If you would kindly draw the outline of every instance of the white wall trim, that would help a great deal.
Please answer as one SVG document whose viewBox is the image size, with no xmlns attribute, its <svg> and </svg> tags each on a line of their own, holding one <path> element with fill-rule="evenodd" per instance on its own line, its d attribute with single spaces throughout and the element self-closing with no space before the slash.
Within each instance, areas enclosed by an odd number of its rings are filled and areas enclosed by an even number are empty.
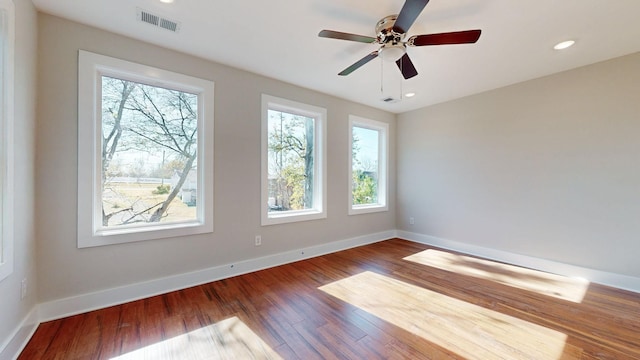
<svg viewBox="0 0 640 360">
<path fill-rule="evenodd" d="M 427 235 L 398 230 L 396 235 L 402 239 L 476 256 L 542 271 L 570 277 L 577 277 L 586 279 L 591 282 L 640 293 L 640 278 L 614 273 L 571 265 L 544 259 L 488 248 Z"/>
<path fill-rule="evenodd" d="M 396 234 L 395 230 L 391 230 L 352 238 L 253 259 L 236 262 L 197 271 L 99 291 L 51 301 L 39 305 L 39 318 L 41 322 L 52 320 L 107 307 L 207 283 L 272 267 L 373 243 L 394 238 Z"/>
<path fill-rule="evenodd" d="M 9 338 L 4 343 L 0 345 L 0 360 L 11 360 L 16 359 L 31 338 L 40 323 L 38 320 L 38 308 L 36 305 L 24 319 Z"/>
<path fill-rule="evenodd" d="M 302 116 L 314 119 L 314 140 L 315 144 L 313 166 L 314 175 L 313 196 L 313 209 L 293 210 L 278 212 L 269 212 L 266 206 L 261 207 L 261 226 L 322 219 L 327 218 L 327 124 L 328 120 L 326 108 L 268 95 L 262 93 L 261 104 L 261 204 L 267 204 L 269 199 L 269 182 L 268 178 L 269 168 L 268 151 L 269 123 L 269 110 Z"/>
<path fill-rule="evenodd" d="M 214 184 L 214 82 L 207 80 L 91 52 L 78 50 L 78 139 L 77 204 L 77 247 L 83 248 L 190 235 L 213 232 Z M 103 80 L 104 76 L 174 91 L 189 93 L 197 98 L 196 112 L 197 116 L 197 155 L 195 164 L 197 180 L 197 204 L 195 217 L 177 222 L 136 223 L 125 226 L 103 226 L 103 159 L 101 153 L 103 135 L 102 102 Z"/>
<path fill-rule="evenodd" d="M 15 118 L 14 105 L 15 101 L 14 97 L 15 87 L 14 77 L 15 59 L 15 7 L 13 2 L 9 0 L 0 0 L 0 34 L 5 40 L 0 42 L 0 193 L 0 253 L 0 282 L 12 274 L 14 269 L 14 215 L 14 170 L 15 166 L 14 161 L 14 130 Z"/>
</svg>

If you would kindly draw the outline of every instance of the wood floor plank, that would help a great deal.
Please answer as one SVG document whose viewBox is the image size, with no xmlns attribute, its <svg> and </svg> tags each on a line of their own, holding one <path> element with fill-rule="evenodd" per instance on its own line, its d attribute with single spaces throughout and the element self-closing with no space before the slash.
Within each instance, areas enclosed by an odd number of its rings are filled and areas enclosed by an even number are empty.
<svg viewBox="0 0 640 360">
<path fill-rule="evenodd" d="M 640 359 L 640 294 L 505 265 L 398 239 L 386 241 L 231 278 L 41 324 L 18 359 L 107 359 L 111 360 L 154 359 L 460 359 Z"/>
</svg>

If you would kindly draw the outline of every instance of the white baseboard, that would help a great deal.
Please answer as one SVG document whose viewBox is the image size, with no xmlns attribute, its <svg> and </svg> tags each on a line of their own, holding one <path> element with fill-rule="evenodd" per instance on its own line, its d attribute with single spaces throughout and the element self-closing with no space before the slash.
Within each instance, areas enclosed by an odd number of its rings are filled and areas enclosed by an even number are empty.
<svg viewBox="0 0 640 360">
<path fill-rule="evenodd" d="M 169 292 L 203 284 L 214 281 L 293 262 L 394 238 L 396 234 L 395 230 L 366 235 L 310 247 L 214 267 L 202 270 L 134 284 L 98 291 L 43 303 L 39 305 L 39 320 L 43 322 L 120 304 Z"/>
<path fill-rule="evenodd" d="M 6 343 L 0 345 L 0 360 L 12 360 L 16 359 L 32 336 L 40 322 L 38 318 L 37 306 L 35 306 L 33 310 L 27 315 L 11 336 Z"/>
<path fill-rule="evenodd" d="M 577 277 L 586 279 L 591 282 L 640 293 L 640 278 L 598 270 L 571 265 L 544 259 L 523 255 L 508 252 L 440 238 L 432 236 L 404 231 L 398 230 L 397 237 L 407 240 L 432 246 L 464 253 L 488 259 L 556 274 L 571 277 Z"/>
</svg>

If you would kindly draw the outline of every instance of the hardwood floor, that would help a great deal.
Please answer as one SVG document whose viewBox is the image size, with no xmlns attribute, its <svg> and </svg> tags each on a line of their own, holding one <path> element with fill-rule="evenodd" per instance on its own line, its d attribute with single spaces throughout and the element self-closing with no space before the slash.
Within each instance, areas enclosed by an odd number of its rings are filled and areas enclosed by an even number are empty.
<svg viewBox="0 0 640 360">
<path fill-rule="evenodd" d="M 129 303 L 41 324 L 19 359 L 348 359 L 640 359 L 640 294 L 465 256 L 398 239 L 394 239 Z"/>
</svg>

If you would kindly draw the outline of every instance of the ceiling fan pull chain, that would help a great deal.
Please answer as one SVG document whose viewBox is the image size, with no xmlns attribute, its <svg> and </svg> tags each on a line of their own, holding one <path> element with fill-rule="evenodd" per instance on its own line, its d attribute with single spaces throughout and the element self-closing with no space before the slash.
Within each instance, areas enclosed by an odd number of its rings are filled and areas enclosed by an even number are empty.
<svg viewBox="0 0 640 360">
<path fill-rule="evenodd" d="M 384 61 L 380 61 L 381 76 L 380 77 L 380 91 L 384 96 L 384 70 L 383 72 L 384 65 Z"/>
<path fill-rule="evenodd" d="M 400 83 L 400 89 L 399 100 L 401 101 L 403 98 L 403 82 L 404 82 L 401 78 Z M 403 75 L 404 74 L 403 63 L 403 61 L 401 61 L 400 64 L 400 71 Z"/>
</svg>

